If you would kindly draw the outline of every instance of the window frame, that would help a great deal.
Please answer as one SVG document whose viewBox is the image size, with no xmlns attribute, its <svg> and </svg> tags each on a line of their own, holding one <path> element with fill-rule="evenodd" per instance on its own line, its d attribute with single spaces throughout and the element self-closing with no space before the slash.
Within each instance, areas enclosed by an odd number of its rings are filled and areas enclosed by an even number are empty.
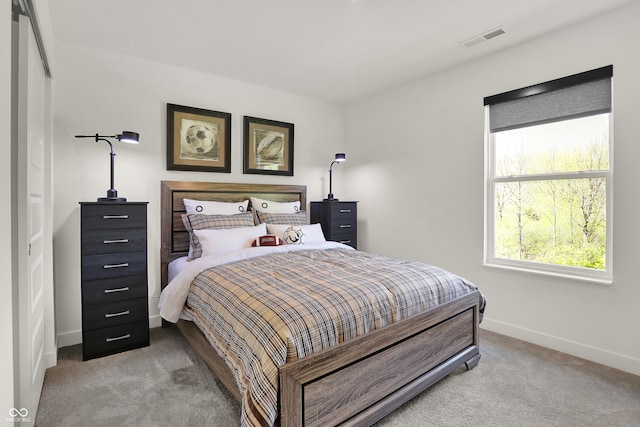
<svg viewBox="0 0 640 427">
<path fill-rule="evenodd" d="M 613 149 L 614 145 L 613 124 L 614 114 L 612 93 L 611 108 L 609 115 L 609 168 L 605 170 L 574 172 L 548 173 L 519 176 L 496 176 L 496 169 L 495 143 L 490 124 L 490 102 L 512 96 L 519 98 L 537 93 L 535 88 L 541 87 L 547 91 L 558 89 L 558 81 L 573 81 L 577 77 L 586 74 L 582 73 L 561 79 L 485 98 L 485 178 L 484 265 L 487 266 L 586 281 L 609 285 L 613 283 L 613 186 L 614 180 Z M 606 182 L 606 207 L 605 211 L 606 219 L 606 239 L 605 270 L 600 270 L 531 261 L 507 259 L 496 257 L 496 215 L 496 184 L 508 182 L 523 182 L 589 178 L 602 177 Z M 612 66 L 593 71 L 607 70 L 612 74 Z M 613 87 L 613 79 L 611 74 L 610 80 Z M 570 116 L 562 120 L 571 120 Z"/>
</svg>

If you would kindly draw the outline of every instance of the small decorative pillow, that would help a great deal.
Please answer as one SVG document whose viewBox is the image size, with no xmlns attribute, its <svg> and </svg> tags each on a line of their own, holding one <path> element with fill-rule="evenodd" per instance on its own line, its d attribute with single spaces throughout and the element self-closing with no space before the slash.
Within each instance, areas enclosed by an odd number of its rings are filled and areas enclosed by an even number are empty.
<svg viewBox="0 0 640 427">
<path fill-rule="evenodd" d="M 296 213 L 268 213 L 257 210 L 255 211 L 258 223 L 279 224 L 298 225 L 307 225 L 308 223 L 307 216 L 305 211 L 301 211 Z"/>
<path fill-rule="evenodd" d="M 267 229 L 269 233 L 281 238 L 285 244 L 289 245 L 312 244 L 326 242 L 320 224 L 300 225 L 289 225 L 267 224 Z"/>
<path fill-rule="evenodd" d="M 229 229 L 216 229 L 194 230 L 194 233 L 200 241 L 202 248 L 202 256 L 220 256 L 246 248 L 252 247 L 253 242 L 262 235 L 266 234 L 266 226 L 263 224 L 257 226 L 233 228 Z"/>
<path fill-rule="evenodd" d="M 292 202 L 277 202 L 254 197 L 250 197 L 251 203 L 254 210 L 260 211 L 266 213 L 295 213 L 300 211 L 300 201 Z"/>
<path fill-rule="evenodd" d="M 207 215 L 193 214 L 183 215 L 183 222 L 190 236 L 190 246 L 188 260 L 192 260 L 202 256 L 202 248 L 198 238 L 194 233 L 194 230 L 219 229 L 225 229 L 241 227 L 247 227 L 254 226 L 253 216 L 251 212 L 234 215 Z"/>
<path fill-rule="evenodd" d="M 249 200 L 245 200 L 240 202 L 229 202 L 205 201 L 189 199 L 183 199 L 187 214 L 221 215 L 230 215 L 243 213 L 247 212 Z"/>
<path fill-rule="evenodd" d="M 279 246 L 283 244 L 282 240 L 277 236 L 271 235 L 265 235 L 258 238 L 252 243 L 252 247 L 269 246 Z"/>
</svg>

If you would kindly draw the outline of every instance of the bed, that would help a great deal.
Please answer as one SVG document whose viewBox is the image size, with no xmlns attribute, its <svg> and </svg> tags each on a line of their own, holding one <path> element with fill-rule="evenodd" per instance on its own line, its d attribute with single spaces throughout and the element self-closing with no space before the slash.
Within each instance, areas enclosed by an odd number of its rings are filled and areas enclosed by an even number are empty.
<svg viewBox="0 0 640 427">
<path fill-rule="evenodd" d="M 478 328 L 484 299 L 479 290 L 472 290 L 429 310 L 374 330 L 277 367 L 278 395 L 276 425 L 288 426 L 370 425 L 394 410 L 461 366 L 471 369 L 476 366 L 480 358 Z M 169 181 L 162 181 L 161 186 L 161 281 L 163 290 L 169 281 L 169 263 L 186 255 L 189 249 L 189 234 L 185 228 L 182 219 L 185 209 L 184 199 L 235 202 L 248 199 L 252 196 L 279 202 L 299 202 L 302 207 L 307 207 L 306 186 Z M 194 322 L 179 320 L 176 325 L 218 378 L 238 400 L 242 401 L 243 395 L 232 371 Z M 163 327 L 170 324 L 163 321 Z"/>
</svg>

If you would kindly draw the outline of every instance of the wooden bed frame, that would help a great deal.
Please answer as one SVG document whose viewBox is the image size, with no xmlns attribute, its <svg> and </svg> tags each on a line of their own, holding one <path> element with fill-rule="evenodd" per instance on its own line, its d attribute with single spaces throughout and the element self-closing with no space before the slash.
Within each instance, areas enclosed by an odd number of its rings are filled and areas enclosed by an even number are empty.
<svg viewBox="0 0 640 427">
<path fill-rule="evenodd" d="M 280 367 L 279 423 L 283 427 L 296 426 L 371 425 L 464 364 L 469 370 L 476 366 L 480 358 L 479 347 L 479 292 L 475 291 L 422 314 L 391 325 Z M 180 217 L 185 211 L 183 198 L 203 200 L 232 201 L 245 200 L 252 196 L 278 201 L 300 201 L 302 207 L 307 208 L 306 187 L 297 185 L 280 185 L 161 181 L 161 271 L 162 289 L 167 285 L 168 265 L 172 260 L 187 254 L 189 239 Z M 190 322 L 180 320 L 177 326 L 220 380 L 239 401 L 241 396 L 231 371 L 199 330 Z"/>
</svg>

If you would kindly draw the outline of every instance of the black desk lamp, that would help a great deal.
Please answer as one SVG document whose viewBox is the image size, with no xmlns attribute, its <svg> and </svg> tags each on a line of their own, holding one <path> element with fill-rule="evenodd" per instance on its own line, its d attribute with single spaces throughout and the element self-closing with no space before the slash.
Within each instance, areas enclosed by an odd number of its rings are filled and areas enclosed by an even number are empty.
<svg viewBox="0 0 640 427">
<path fill-rule="evenodd" d="M 75 138 L 95 138 L 95 142 L 104 141 L 108 143 L 110 147 L 110 188 L 107 192 L 107 197 L 102 197 L 97 199 L 98 202 L 126 202 L 126 198 L 122 197 L 118 197 L 117 192 L 114 188 L 114 162 L 115 154 L 112 143 L 107 138 L 114 138 L 122 142 L 137 144 L 139 141 L 139 133 L 128 131 L 124 131 L 120 134 L 106 136 L 102 136 L 96 133 L 95 135 L 76 135 Z"/>
<path fill-rule="evenodd" d="M 333 201 L 338 201 L 338 199 L 334 198 L 334 196 L 332 192 L 332 168 L 335 163 L 339 163 L 345 161 L 346 157 L 345 153 L 336 153 L 335 156 L 335 160 L 330 164 L 329 175 L 329 183 L 330 185 L 328 197 L 324 200 Z"/>
</svg>

